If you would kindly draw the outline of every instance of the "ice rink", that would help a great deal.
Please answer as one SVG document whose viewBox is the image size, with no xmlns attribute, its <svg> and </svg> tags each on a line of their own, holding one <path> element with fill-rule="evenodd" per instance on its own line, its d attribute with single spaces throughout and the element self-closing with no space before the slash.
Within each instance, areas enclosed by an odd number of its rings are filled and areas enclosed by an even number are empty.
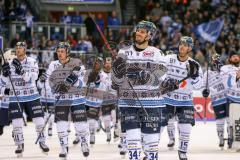
<svg viewBox="0 0 240 160">
<path fill-rule="evenodd" d="M 189 152 L 188 156 L 189 160 L 240 160 L 240 154 L 232 150 L 228 150 L 226 144 L 224 149 L 222 152 L 218 147 L 218 141 L 215 126 L 215 122 L 208 122 L 205 124 L 202 122 L 198 122 L 193 129 L 189 148 Z M 56 134 L 56 130 L 54 127 L 54 133 L 53 137 L 47 137 L 47 143 L 50 148 L 50 151 L 48 155 L 44 155 L 41 151 L 38 146 L 34 144 L 36 138 L 35 129 L 32 123 L 29 123 L 27 127 L 24 127 L 25 149 L 23 154 L 23 158 L 17 158 L 14 152 L 16 148 L 14 145 L 11 135 L 12 127 L 6 127 L 4 131 L 4 135 L 0 137 L 0 160 L 12 160 L 16 159 L 27 160 L 56 160 L 60 158 L 58 156 L 59 152 L 59 148 L 58 139 Z M 117 146 L 118 142 L 112 142 L 109 144 L 107 144 L 105 135 L 102 131 L 97 134 L 96 139 L 96 145 L 90 149 L 90 155 L 87 160 L 121 160 Z M 159 154 L 159 160 L 178 160 L 177 150 L 177 146 L 175 146 L 175 150 L 169 151 L 166 146 L 168 142 L 166 127 L 161 138 Z M 68 160 L 83 160 L 85 159 L 82 155 L 80 148 L 80 146 L 71 145 L 74 137 L 74 130 L 72 126 L 72 132 L 70 133 L 69 144 L 70 150 L 68 156 Z"/>
</svg>

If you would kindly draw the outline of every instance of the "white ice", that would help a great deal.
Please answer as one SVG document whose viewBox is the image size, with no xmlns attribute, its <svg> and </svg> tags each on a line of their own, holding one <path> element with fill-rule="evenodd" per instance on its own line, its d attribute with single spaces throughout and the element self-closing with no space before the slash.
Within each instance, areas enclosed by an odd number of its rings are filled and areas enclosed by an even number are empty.
<svg viewBox="0 0 240 160">
<path fill-rule="evenodd" d="M 190 160 L 240 160 L 240 153 L 237 153 L 233 150 L 228 150 L 225 142 L 225 148 L 222 152 L 218 146 L 218 140 L 217 138 L 215 122 L 208 122 L 205 124 L 202 122 L 197 122 L 193 129 L 190 143 L 188 156 Z M 59 148 L 59 144 L 58 139 L 56 134 L 56 130 L 54 127 L 54 133 L 53 137 L 47 137 L 47 143 L 50 147 L 50 151 L 48 155 L 44 155 L 41 151 L 38 146 L 34 144 L 36 137 L 34 125 L 30 122 L 27 127 L 24 127 L 25 149 L 23 154 L 23 158 L 17 158 L 20 160 L 58 160 Z M 96 142 L 95 146 L 91 148 L 90 153 L 88 160 L 121 160 L 117 146 L 118 143 L 112 142 L 108 145 L 106 141 L 106 136 L 103 132 L 99 132 L 96 137 Z M 17 159 L 14 152 L 16 148 L 14 145 L 13 140 L 11 136 L 12 127 L 6 127 L 4 130 L 4 135 L 0 137 L 0 160 L 12 160 Z M 174 151 L 169 151 L 166 146 L 168 142 L 166 127 L 161 138 L 159 154 L 159 160 L 178 160 L 177 150 L 177 144 Z M 74 130 L 72 126 L 71 132 L 69 138 L 69 142 L 70 150 L 68 156 L 68 160 L 83 160 L 85 159 L 82 155 L 80 148 L 80 146 L 75 146 L 71 144 L 74 138 Z"/>
</svg>

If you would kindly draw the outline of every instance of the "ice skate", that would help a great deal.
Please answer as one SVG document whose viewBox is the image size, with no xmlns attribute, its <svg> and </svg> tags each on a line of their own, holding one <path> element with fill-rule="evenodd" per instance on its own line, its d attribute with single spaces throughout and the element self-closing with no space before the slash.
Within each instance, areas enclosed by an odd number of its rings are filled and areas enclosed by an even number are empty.
<svg viewBox="0 0 240 160">
<path fill-rule="evenodd" d="M 44 154 L 48 154 L 49 150 L 49 147 L 44 143 L 46 142 L 39 142 L 39 146 Z"/>
<path fill-rule="evenodd" d="M 81 147 L 82 152 L 84 157 L 88 157 L 89 155 L 89 147 L 87 142 L 85 138 L 82 138 Z"/>
<path fill-rule="evenodd" d="M 219 143 L 219 146 L 221 150 L 224 150 L 224 140 L 222 138 Z"/>
<path fill-rule="evenodd" d="M 179 159 L 180 160 L 188 160 L 187 157 L 186 152 L 178 151 Z"/>
<path fill-rule="evenodd" d="M 79 137 L 76 136 L 75 140 L 73 142 L 74 145 L 77 145 L 80 141 Z"/>
<path fill-rule="evenodd" d="M 175 139 L 170 139 L 170 140 L 167 146 L 169 149 L 169 150 L 173 150 L 175 145 Z"/>
<path fill-rule="evenodd" d="M 62 160 L 66 160 L 67 159 L 68 147 L 62 147 L 61 151 L 59 155 L 60 159 Z"/>
<path fill-rule="evenodd" d="M 92 148 L 95 143 L 95 136 L 94 132 L 91 132 L 90 135 L 90 144 Z"/>
<path fill-rule="evenodd" d="M 16 150 L 15 151 L 16 156 L 17 154 L 17 158 L 23 157 L 22 156 L 22 154 L 24 150 L 24 144 L 19 144 L 21 145 L 18 145 Z"/>
<path fill-rule="evenodd" d="M 107 140 L 106 140 L 108 143 L 109 144 L 111 140 L 111 132 L 110 128 L 107 128 L 106 132 L 107 136 Z"/>
</svg>

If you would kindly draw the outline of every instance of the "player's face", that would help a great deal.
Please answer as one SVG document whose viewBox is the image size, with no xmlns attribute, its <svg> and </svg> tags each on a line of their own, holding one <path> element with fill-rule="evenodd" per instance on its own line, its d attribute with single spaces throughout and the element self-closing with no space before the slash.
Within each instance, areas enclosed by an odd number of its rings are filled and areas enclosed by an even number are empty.
<svg viewBox="0 0 240 160">
<path fill-rule="evenodd" d="M 111 69 L 111 62 L 105 62 L 104 67 L 105 70 L 109 72 Z"/>
<path fill-rule="evenodd" d="M 240 62 L 240 58 L 239 55 L 232 55 L 230 58 L 230 62 L 234 63 L 235 64 L 236 64 Z"/>
<path fill-rule="evenodd" d="M 57 52 L 57 54 L 59 61 L 65 61 L 66 60 L 68 56 L 67 55 L 66 49 L 64 48 L 58 48 L 56 52 Z"/>
<path fill-rule="evenodd" d="M 136 30 L 135 40 L 137 43 L 141 43 L 147 40 L 148 42 L 149 38 L 148 33 L 146 29 L 140 28 Z"/>
<path fill-rule="evenodd" d="M 179 45 L 179 55 L 180 57 L 184 57 L 188 56 L 188 53 L 193 49 L 186 43 L 181 42 Z"/>
<path fill-rule="evenodd" d="M 19 57 L 24 57 L 26 55 L 25 48 L 20 46 L 16 46 L 16 55 L 19 59 Z"/>
<path fill-rule="evenodd" d="M 96 61 L 94 65 L 94 69 L 96 70 L 100 70 L 101 68 L 101 62 L 97 61 Z"/>
</svg>

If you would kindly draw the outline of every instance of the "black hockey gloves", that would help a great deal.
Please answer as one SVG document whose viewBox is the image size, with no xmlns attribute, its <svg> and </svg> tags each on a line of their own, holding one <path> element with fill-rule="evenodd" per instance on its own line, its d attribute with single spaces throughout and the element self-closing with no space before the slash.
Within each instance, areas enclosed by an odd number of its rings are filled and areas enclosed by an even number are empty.
<svg viewBox="0 0 240 160">
<path fill-rule="evenodd" d="M 147 83 L 149 81 L 150 77 L 150 73 L 148 71 L 140 70 L 142 71 L 138 72 L 138 76 L 137 79 L 139 84 L 143 85 Z"/>
<path fill-rule="evenodd" d="M 10 66 L 8 62 L 7 62 L 3 64 L 2 67 L 2 72 L 4 77 L 9 77 L 7 76 L 11 75 Z"/>
<path fill-rule="evenodd" d="M 95 71 L 91 72 L 90 71 L 90 75 L 89 73 L 87 84 L 92 83 L 90 82 L 95 82 L 95 83 L 99 81 L 100 79 L 100 75 L 99 77 L 98 72 L 93 72 Z"/>
<path fill-rule="evenodd" d="M 19 75 L 23 75 L 24 73 L 24 71 L 20 61 L 16 58 L 14 58 L 12 62 L 12 63 L 15 68 L 15 73 Z"/>
<path fill-rule="evenodd" d="M 128 78 L 136 80 L 135 83 L 136 84 L 142 85 L 146 84 L 149 80 L 150 78 L 150 74 L 152 74 L 148 71 L 146 71 L 136 66 L 137 67 L 132 67 L 127 69 L 127 71 L 126 75 Z"/>
<path fill-rule="evenodd" d="M 178 89 L 179 87 L 179 81 L 171 78 L 166 78 L 161 84 L 161 89 L 163 92 L 163 94 L 171 92 Z"/>
<path fill-rule="evenodd" d="M 202 92 L 202 96 L 206 98 L 209 96 L 210 92 L 210 90 L 208 89 L 204 89 Z"/>
<path fill-rule="evenodd" d="M 76 74 L 72 73 L 65 79 L 67 80 L 65 80 L 68 84 L 73 85 L 78 81 L 78 76 Z"/>
<path fill-rule="evenodd" d="M 113 72 L 117 78 L 122 78 L 126 73 L 126 63 L 123 58 L 119 57 L 113 62 L 113 64 L 112 68 Z"/>
<path fill-rule="evenodd" d="M 192 78 L 192 79 L 196 79 L 199 75 L 199 65 L 194 61 L 188 60 L 189 64 L 188 72 L 188 76 Z"/>
<path fill-rule="evenodd" d="M 9 95 L 10 91 L 10 89 L 9 88 L 5 88 L 4 93 L 4 95 Z"/>
<path fill-rule="evenodd" d="M 39 78 L 40 82 L 45 83 L 47 78 L 47 77 L 46 73 L 43 73 Z"/>
</svg>

